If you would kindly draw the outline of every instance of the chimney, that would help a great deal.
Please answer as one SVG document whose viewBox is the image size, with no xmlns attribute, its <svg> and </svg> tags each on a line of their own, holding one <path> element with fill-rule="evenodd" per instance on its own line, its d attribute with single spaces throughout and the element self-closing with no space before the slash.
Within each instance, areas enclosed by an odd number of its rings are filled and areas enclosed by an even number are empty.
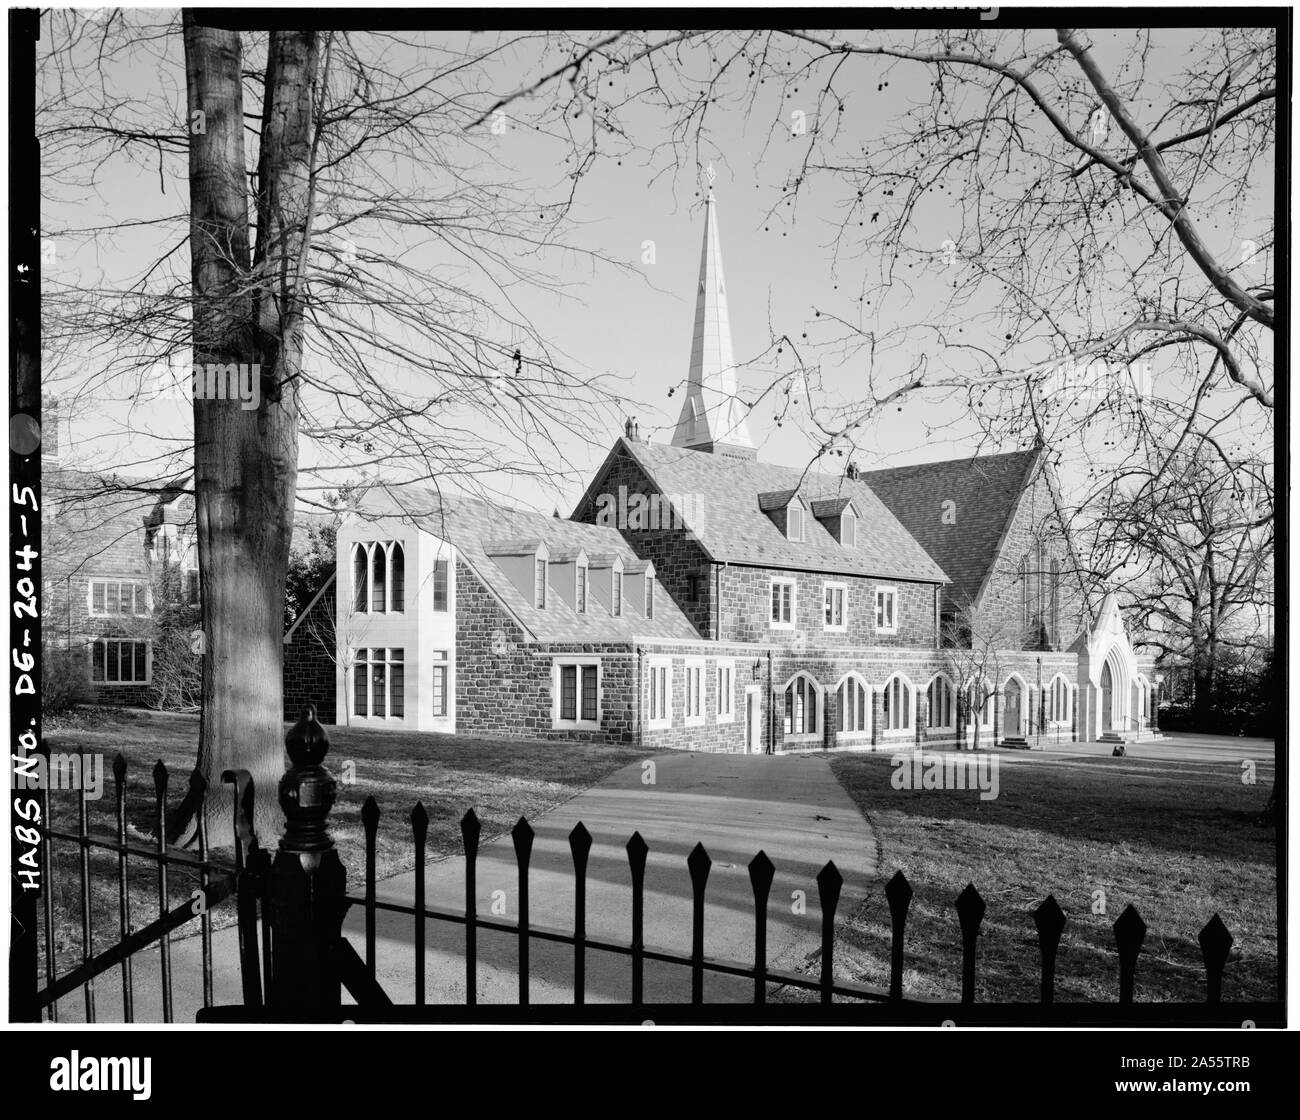
<svg viewBox="0 0 1300 1120">
<path fill-rule="evenodd" d="M 850 480 L 855 481 L 859 480 L 859 470 L 853 461 L 850 459 L 845 468 L 845 477 Z"/>
</svg>

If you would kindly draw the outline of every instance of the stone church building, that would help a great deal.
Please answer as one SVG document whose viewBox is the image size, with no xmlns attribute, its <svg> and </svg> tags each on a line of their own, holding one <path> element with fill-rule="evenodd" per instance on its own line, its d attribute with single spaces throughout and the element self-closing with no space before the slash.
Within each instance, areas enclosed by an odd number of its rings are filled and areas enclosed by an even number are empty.
<svg viewBox="0 0 1300 1120">
<path fill-rule="evenodd" d="M 737 389 L 715 203 L 710 196 L 706 216 L 687 389 L 671 444 L 651 444 L 628 422 L 568 520 L 466 498 L 376 490 L 338 528 L 336 574 L 285 637 L 285 702 L 288 715 L 313 701 L 323 721 L 361 726 L 545 739 L 579 739 L 715 751 L 760 752 L 832 748 L 895 749 L 916 744 L 1039 746 L 1071 740 L 1132 739 L 1154 733 L 1153 661 L 1134 650 L 1112 595 L 1083 581 L 1058 511 L 1053 475 L 1040 449 L 879 470 L 821 474 L 760 462 Z"/>
</svg>

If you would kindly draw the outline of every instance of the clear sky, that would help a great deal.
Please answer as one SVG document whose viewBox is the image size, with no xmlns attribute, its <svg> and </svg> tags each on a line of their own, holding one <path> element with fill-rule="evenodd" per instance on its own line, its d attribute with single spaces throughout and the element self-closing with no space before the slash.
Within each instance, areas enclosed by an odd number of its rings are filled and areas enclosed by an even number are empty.
<svg viewBox="0 0 1300 1120">
<path fill-rule="evenodd" d="M 791 354 L 771 352 L 771 339 L 784 335 L 807 347 L 805 360 L 819 365 L 818 407 L 854 400 L 865 378 L 864 359 L 833 346 L 828 322 L 838 317 L 895 339 L 880 361 L 901 371 L 933 341 L 926 328 L 946 314 L 944 263 L 904 268 L 882 307 L 859 304 L 864 262 L 834 253 L 835 233 L 845 211 L 845 182 L 817 180 L 793 208 L 777 205 L 807 148 L 806 137 L 791 133 L 791 113 L 806 106 L 775 92 L 755 100 L 723 97 L 712 110 L 711 145 L 678 166 L 633 151 L 599 160 L 575 183 L 572 242 L 625 268 L 573 254 L 548 257 L 546 266 L 566 285 L 563 298 L 522 287 L 512 294 L 549 340 L 581 370 L 620 377 L 626 405 L 655 440 L 669 440 L 682 397 L 668 395 L 687 375 L 703 220 L 701 170 L 713 165 L 733 338 L 743 392 L 753 393 L 791 365 Z M 124 284 L 141 273 L 183 226 L 127 228 L 95 240 L 59 234 L 69 227 L 153 220 L 185 211 L 184 163 L 116 160 L 103 166 L 94 195 L 51 183 L 45 215 L 54 254 L 45 275 L 63 285 Z M 121 466 L 187 440 L 188 406 L 180 401 L 127 405 L 131 385 L 96 385 L 74 421 L 73 440 L 87 465 Z M 864 468 L 958 456 L 976 450 L 976 429 L 958 402 L 923 396 L 906 399 L 861 433 L 856 458 Z M 864 59 L 846 68 L 841 85 L 848 109 L 843 133 L 870 153 L 910 108 L 929 97 L 930 72 L 921 66 Z M 165 128 L 184 111 L 184 86 L 179 36 L 171 35 L 113 59 L 115 84 L 154 109 Z M 565 181 L 561 146 L 527 128 L 533 113 L 547 110 L 548 94 L 514 106 L 491 172 L 548 190 Z M 762 459 L 791 465 L 808 461 L 819 441 L 801 404 L 776 425 L 774 408 L 764 401 L 749 420 Z M 1231 221 L 1205 231 L 1215 251 L 1234 257 L 1243 238 L 1263 236 L 1271 203 L 1271 167 Z M 512 89 L 558 61 L 534 40 L 500 57 L 477 78 L 482 88 Z M 577 474 L 589 477 L 620 430 L 616 420 L 604 415 L 584 425 L 586 438 L 564 435 L 561 443 Z M 915 245 L 933 250 L 968 235 L 953 225 L 955 211 L 940 198 L 922 205 L 914 219 Z M 582 490 L 571 478 L 557 485 L 534 479 L 506 485 L 506 496 L 518 504 L 568 512 Z M 640 150 L 662 141 L 672 120 L 648 103 L 624 117 Z M 99 358 L 77 352 L 49 364 L 59 375 L 53 389 L 70 394 L 95 375 Z M 407 43 L 384 41 L 374 48 L 394 69 L 417 67 L 435 36 L 411 35 Z M 1152 66 L 1177 66 L 1196 31 L 1161 31 Z M 1101 65 L 1120 67 L 1132 46 L 1131 33 L 1095 33 Z M 1105 451 L 1099 446 L 1067 448 L 1066 481 Z M 357 241 L 385 239 L 385 232 L 357 226 Z M 490 431 L 495 421 L 487 414 L 475 421 Z M 304 447 L 304 462 L 313 462 L 318 452 Z M 1046 348 L 1024 360 L 1046 360 Z M 1016 449 L 1011 441 L 985 451 Z M 687 71 L 703 60 L 687 56 Z M 177 272 L 189 273 L 183 255 Z"/>
</svg>

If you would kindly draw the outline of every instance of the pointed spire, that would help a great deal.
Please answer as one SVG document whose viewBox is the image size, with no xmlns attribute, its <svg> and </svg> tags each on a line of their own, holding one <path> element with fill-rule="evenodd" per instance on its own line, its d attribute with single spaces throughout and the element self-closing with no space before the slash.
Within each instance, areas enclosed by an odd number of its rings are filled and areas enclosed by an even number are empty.
<svg viewBox="0 0 1300 1120">
<path fill-rule="evenodd" d="M 687 391 L 672 442 L 676 446 L 706 449 L 718 445 L 751 450 L 754 445 L 747 426 L 744 409 L 736 398 L 737 380 L 729 319 L 725 278 L 722 264 L 716 202 L 710 187 L 706 203 L 705 226 L 696 296 L 696 306 Z"/>
</svg>

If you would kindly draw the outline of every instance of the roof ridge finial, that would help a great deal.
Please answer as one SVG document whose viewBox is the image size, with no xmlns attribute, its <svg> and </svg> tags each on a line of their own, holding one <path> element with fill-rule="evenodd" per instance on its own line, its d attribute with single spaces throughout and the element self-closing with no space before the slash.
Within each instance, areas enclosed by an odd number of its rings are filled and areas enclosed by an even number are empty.
<svg viewBox="0 0 1300 1120">
<path fill-rule="evenodd" d="M 706 169 L 706 176 L 708 180 L 707 197 L 707 201 L 714 202 L 713 189 L 717 173 L 710 161 Z"/>
</svg>

